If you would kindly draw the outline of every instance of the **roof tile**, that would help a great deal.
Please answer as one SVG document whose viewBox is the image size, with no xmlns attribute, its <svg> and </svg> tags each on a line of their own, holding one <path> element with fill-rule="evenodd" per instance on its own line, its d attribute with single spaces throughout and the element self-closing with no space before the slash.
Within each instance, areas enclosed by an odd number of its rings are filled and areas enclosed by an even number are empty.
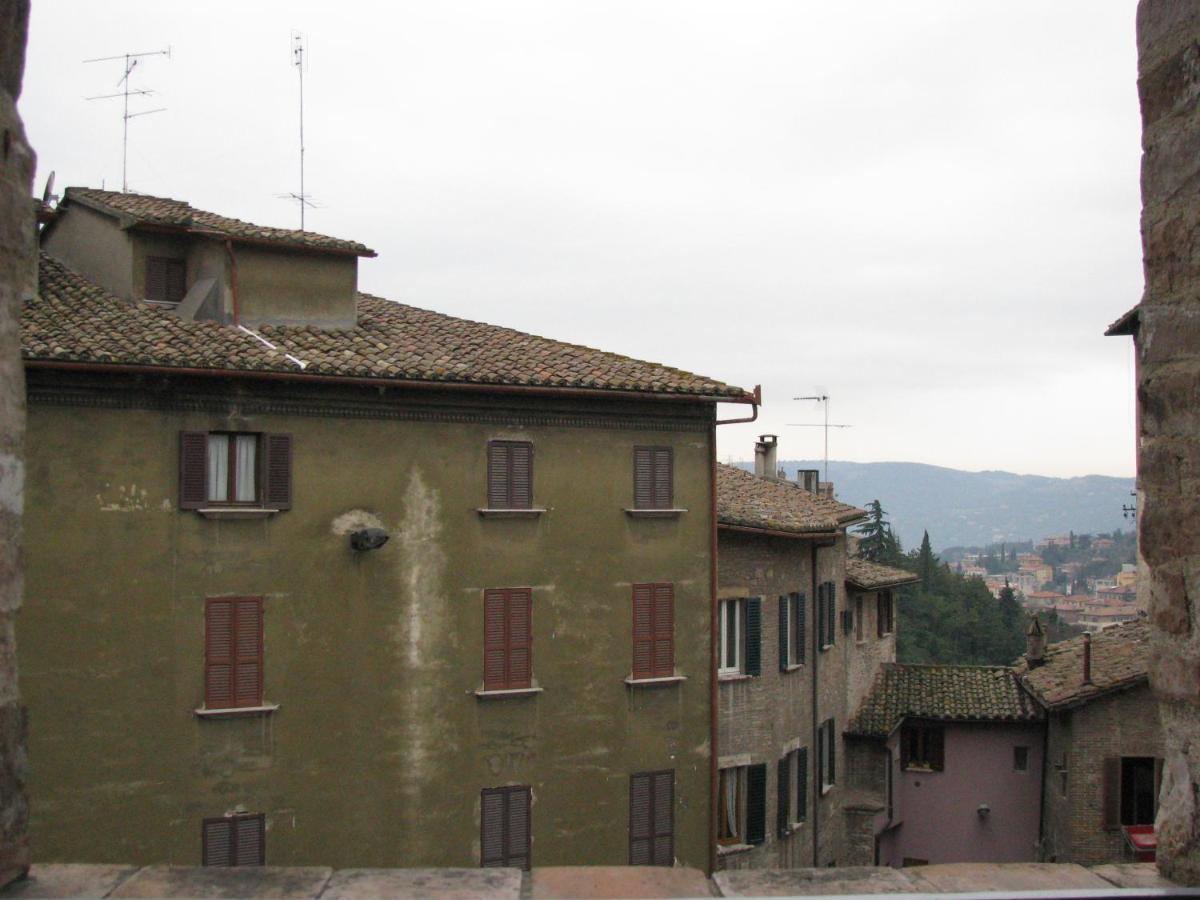
<svg viewBox="0 0 1200 900">
<path fill-rule="evenodd" d="M 1083 682 L 1083 635 L 1047 646 L 1043 665 L 1031 668 L 1026 657 L 1019 659 L 1014 670 L 1024 685 L 1051 710 L 1077 705 L 1100 695 L 1136 685 L 1148 679 L 1150 648 L 1150 628 L 1147 620 L 1139 619 L 1103 629 L 1091 637 L 1091 682 Z"/>
<path fill-rule="evenodd" d="M 846 561 L 846 582 L 857 588 L 869 590 L 891 587 L 914 583 L 920 580 L 919 576 L 909 571 L 880 564 L 856 557 L 849 557 Z"/>
<path fill-rule="evenodd" d="M 802 534 L 835 530 L 841 525 L 865 515 L 864 510 L 810 493 L 795 483 L 764 478 L 733 466 L 717 464 L 717 515 L 720 524 Z"/>
</svg>

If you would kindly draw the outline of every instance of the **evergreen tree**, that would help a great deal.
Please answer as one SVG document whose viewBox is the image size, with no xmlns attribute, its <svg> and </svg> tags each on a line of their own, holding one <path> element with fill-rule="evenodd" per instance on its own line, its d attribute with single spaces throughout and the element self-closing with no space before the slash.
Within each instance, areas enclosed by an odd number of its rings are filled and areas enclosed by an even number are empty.
<svg viewBox="0 0 1200 900">
<path fill-rule="evenodd" d="M 938 562 L 932 551 L 929 535 L 926 529 L 917 556 L 917 573 L 921 578 L 921 583 L 923 590 L 930 591 L 934 572 L 937 566 Z"/>
<path fill-rule="evenodd" d="M 886 519 L 886 512 L 882 507 L 880 501 L 876 499 L 866 505 L 868 519 L 855 530 L 860 537 L 859 553 L 862 558 L 879 563 L 887 563 L 891 557 L 895 539 L 892 535 L 890 526 Z"/>
</svg>

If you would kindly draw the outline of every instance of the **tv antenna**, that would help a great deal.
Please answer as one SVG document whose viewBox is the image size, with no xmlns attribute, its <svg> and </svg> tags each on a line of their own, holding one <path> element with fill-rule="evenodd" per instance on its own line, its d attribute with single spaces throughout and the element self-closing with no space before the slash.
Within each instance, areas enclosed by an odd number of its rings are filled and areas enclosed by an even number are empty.
<svg viewBox="0 0 1200 900">
<path fill-rule="evenodd" d="M 171 47 L 164 50 L 136 53 L 128 53 L 121 55 L 83 60 L 84 64 L 120 60 L 124 60 L 124 74 L 117 84 L 123 90 L 115 93 L 84 98 L 89 101 L 104 99 L 123 98 L 123 150 L 122 173 L 122 192 L 128 192 L 127 176 L 128 127 L 129 119 L 164 111 L 165 107 L 129 113 L 129 96 L 151 96 L 155 92 L 150 89 L 130 89 L 130 76 L 142 58 L 165 55 L 169 59 L 171 55 Z"/>
<path fill-rule="evenodd" d="M 822 403 L 824 408 L 824 423 L 788 423 L 788 427 L 820 427 L 824 429 L 824 471 L 823 480 L 828 483 L 828 462 L 829 458 L 828 443 L 830 428 L 849 428 L 854 426 L 847 424 L 835 424 L 829 422 L 829 396 L 823 393 L 818 395 L 794 397 L 793 400 L 810 400 Z"/>
<path fill-rule="evenodd" d="M 304 35 L 297 31 L 293 31 L 291 36 L 292 50 L 292 64 L 296 67 L 299 78 L 299 137 L 300 159 L 300 192 L 289 192 L 276 195 L 281 198 L 293 200 L 299 204 L 300 212 L 300 230 L 305 231 L 305 211 L 307 207 L 317 208 L 305 190 L 304 159 L 305 155 L 304 134 L 304 81 L 303 77 L 305 61 Z"/>
</svg>

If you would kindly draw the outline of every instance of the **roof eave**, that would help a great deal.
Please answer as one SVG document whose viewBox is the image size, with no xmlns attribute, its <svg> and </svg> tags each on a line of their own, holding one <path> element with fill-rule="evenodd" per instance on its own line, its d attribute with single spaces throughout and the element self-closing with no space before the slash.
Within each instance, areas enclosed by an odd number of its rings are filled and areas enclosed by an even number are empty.
<svg viewBox="0 0 1200 900">
<path fill-rule="evenodd" d="M 1104 333 L 1105 336 L 1132 336 L 1136 334 L 1140 324 L 1140 304 L 1126 312 L 1109 326 Z"/>
<path fill-rule="evenodd" d="M 896 580 L 891 580 L 866 584 L 848 577 L 845 580 L 847 585 L 863 590 L 874 590 L 882 588 L 886 588 L 902 586 L 916 583 L 920 581 L 920 576 L 914 575 L 908 578 Z"/>
<path fill-rule="evenodd" d="M 718 520 L 718 529 L 735 532 L 756 534 L 761 536 L 778 537 L 789 539 L 812 540 L 834 540 L 840 535 L 840 530 L 836 529 L 789 530 L 747 525 L 740 523 L 722 521 Z"/>
</svg>

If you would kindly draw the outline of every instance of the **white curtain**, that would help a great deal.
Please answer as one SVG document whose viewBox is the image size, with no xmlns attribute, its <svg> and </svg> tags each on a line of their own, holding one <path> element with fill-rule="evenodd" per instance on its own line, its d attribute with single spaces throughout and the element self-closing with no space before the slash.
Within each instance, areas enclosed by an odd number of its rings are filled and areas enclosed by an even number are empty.
<svg viewBox="0 0 1200 900">
<path fill-rule="evenodd" d="M 224 502 L 228 500 L 228 435 L 220 434 L 209 434 L 208 439 L 208 450 L 207 454 L 208 470 L 207 476 L 208 492 L 208 501 L 213 502 Z"/>
<path fill-rule="evenodd" d="M 725 799 L 726 833 L 732 836 L 740 837 L 737 826 L 738 814 L 738 802 L 737 791 L 738 769 L 730 769 L 722 772 L 724 797 Z"/>
<path fill-rule="evenodd" d="M 257 499 L 256 488 L 256 455 L 257 437 L 253 435 L 237 435 L 235 445 L 236 467 L 236 495 L 234 499 L 238 502 L 253 502 Z"/>
</svg>

